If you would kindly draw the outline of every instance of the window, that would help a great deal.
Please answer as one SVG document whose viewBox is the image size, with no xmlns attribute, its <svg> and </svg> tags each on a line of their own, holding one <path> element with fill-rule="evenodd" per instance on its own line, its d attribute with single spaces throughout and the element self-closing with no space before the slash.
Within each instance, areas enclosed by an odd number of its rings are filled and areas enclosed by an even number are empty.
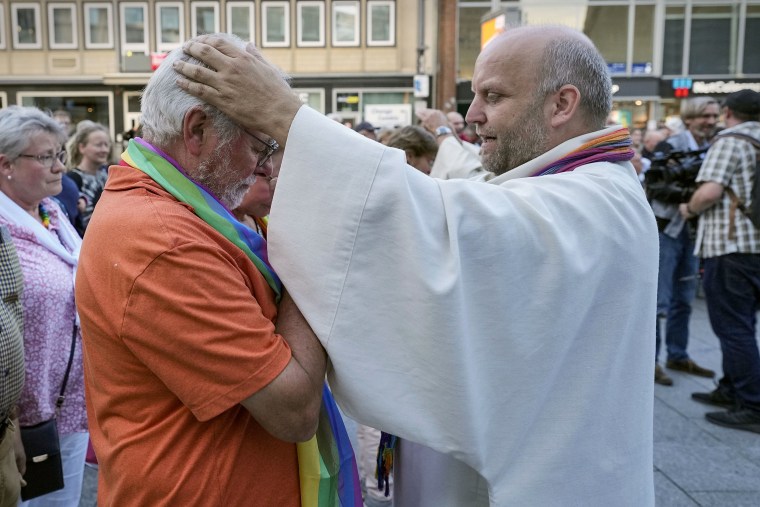
<svg viewBox="0 0 760 507">
<path fill-rule="evenodd" d="M 228 2 L 226 6 L 227 12 L 227 32 L 236 35 L 246 41 L 255 42 L 255 35 L 254 2 Z"/>
<path fill-rule="evenodd" d="M 192 2 L 192 37 L 205 34 L 219 32 L 219 4 L 216 2 Z"/>
<path fill-rule="evenodd" d="M 142 53 L 147 55 L 149 51 L 148 42 L 148 32 L 147 15 L 148 7 L 147 3 L 122 3 L 120 6 L 121 40 L 122 52 L 129 52 Z"/>
<path fill-rule="evenodd" d="M 368 0 L 367 5 L 367 46 L 391 46 L 395 44 L 395 3 L 391 1 L 379 0 Z"/>
<path fill-rule="evenodd" d="M 341 1 L 337 0 L 332 2 L 332 46 L 359 46 L 359 1 Z"/>
<path fill-rule="evenodd" d="M 584 33 L 593 41 L 606 61 L 611 74 L 626 73 L 627 67 L 628 6 L 606 6 L 589 6 L 583 29 Z"/>
<path fill-rule="evenodd" d="M 760 37 L 760 5 L 748 5 L 746 19 L 744 47 L 743 60 L 743 73 L 748 74 L 760 74 Z"/>
<path fill-rule="evenodd" d="M 475 61 L 481 50 L 481 18 L 490 12 L 490 7 L 486 6 L 481 6 L 473 7 L 469 6 L 465 7 L 459 6 L 459 45 L 457 53 L 458 59 L 458 77 L 465 79 L 472 79 Z"/>
<path fill-rule="evenodd" d="M 307 105 L 319 112 L 324 114 L 325 108 L 325 102 L 324 89 L 300 89 L 294 88 L 293 92 L 298 96 L 302 103 Z"/>
<path fill-rule="evenodd" d="M 289 11 L 290 3 L 281 1 L 263 1 L 262 4 L 262 47 L 287 47 L 290 45 L 289 36 Z"/>
<path fill-rule="evenodd" d="M 654 41 L 655 37 L 655 5 L 635 5 L 633 40 L 633 51 L 632 74 L 653 74 L 653 69 Z"/>
<path fill-rule="evenodd" d="M 15 3 L 11 5 L 12 27 L 13 45 L 15 49 L 41 49 L 40 10 L 39 4 L 23 3 Z"/>
<path fill-rule="evenodd" d="M 731 74 L 735 72 L 736 47 L 734 43 L 738 38 L 738 4 L 724 6 L 692 6 L 691 31 L 688 74 L 693 75 L 716 74 Z"/>
<path fill-rule="evenodd" d="M 684 75 L 682 61 L 683 63 L 684 37 L 685 30 L 684 13 L 684 7 L 678 6 L 666 7 L 665 28 L 663 48 L 663 67 L 662 71 L 663 75 L 674 75 L 679 76 Z"/>
<path fill-rule="evenodd" d="M 325 45 L 325 6 L 323 1 L 300 1 L 296 3 L 297 9 L 297 40 L 298 46 L 307 47 L 321 47 Z"/>
<path fill-rule="evenodd" d="M 56 91 L 19 91 L 16 95 L 19 105 L 30 107 L 37 107 L 43 110 L 55 111 L 61 108 L 71 112 L 73 124 L 86 119 L 100 123 L 108 127 L 110 132 L 114 133 L 114 126 L 111 122 L 114 114 L 113 92 L 107 91 L 67 91 L 63 88 Z"/>
<path fill-rule="evenodd" d="M 112 4 L 108 3 L 87 3 L 85 7 L 85 47 L 89 49 L 105 49 L 113 47 L 112 28 Z"/>
<path fill-rule="evenodd" d="M 49 45 L 50 49 L 72 49 L 77 48 L 76 5 L 72 3 L 48 3 Z"/>
<path fill-rule="evenodd" d="M 184 30 L 184 19 L 183 4 L 179 2 L 160 2 L 156 4 L 156 32 L 157 50 L 160 52 L 166 52 L 181 46 L 185 39 Z"/>
<path fill-rule="evenodd" d="M 0 49 L 6 49 L 6 42 L 5 35 L 6 37 L 5 24 L 5 18 L 4 5 L 0 4 Z M 1 107 L 5 107 L 3 104 Z"/>
</svg>

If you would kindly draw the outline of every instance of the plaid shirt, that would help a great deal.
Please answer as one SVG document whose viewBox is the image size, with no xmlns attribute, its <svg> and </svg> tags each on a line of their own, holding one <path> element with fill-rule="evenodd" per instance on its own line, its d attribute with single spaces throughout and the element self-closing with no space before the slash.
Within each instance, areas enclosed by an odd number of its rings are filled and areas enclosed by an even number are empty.
<svg viewBox="0 0 760 507">
<path fill-rule="evenodd" d="M 730 201 L 729 195 L 725 191 L 717 203 L 702 213 L 699 220 L 695 251 L 699 257 L 708 258 L 735 253 L 760 253 L 760 233 L 740 210 L 736 210 L 734 219 L 735 235 L 733 240 L 729 239 Z M 755 150 L 749 142 L 733 137 L 723 137 L 719 135 L 709 150 L 696 179 L 697 182 L 713 181 L 725 187 L 730 186 L 738 197 L 745 203 L 749 203 L 755 170 Z M 735 132 L 752 136 L 760 140 L 760 122 L 745 122 L 721 132 L 723 134 Z"/>
<path fill-rule="evenodd" d="M 21 295 L 23 284 L 21 271 L 13 242 L 8 230 L 5 226 L 0 225 L 0 421 L 4 420 L 18 400 L 22 390 L 25 372 L 24 365 L 23 328 Z"/>
</svg>

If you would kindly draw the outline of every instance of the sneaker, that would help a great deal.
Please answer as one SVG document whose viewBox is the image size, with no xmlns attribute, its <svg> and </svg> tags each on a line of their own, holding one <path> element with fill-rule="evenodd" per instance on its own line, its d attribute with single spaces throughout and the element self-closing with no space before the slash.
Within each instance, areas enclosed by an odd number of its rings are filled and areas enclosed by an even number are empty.
<svg viewBox="0 0 760 507">
<path fill-rule="evenodd" d="M 673 386 L 673 380 L 665 372 L 660 365 L 656 364 L 654 374 L 654 383 L 666 386 Z"/>
<path fill-rule="evenodd" d="M 714 424 L 734 429 L 749 431 L 760 434 L 760 412 L 745 408 L 731 410 L 724 412 L 717 412 L 707 413 L 705 416 L 708 421 Z"/>
<path fill-rule="evenodd" d="M 719 387 L 714 390 L 709 392 L 696 392 L 691 394 L 692 399 L 699 402 L 711 405 L 728 408 L 734 408 L 736 404 L 736 399 L 733 395 L 720 387 Z"/>
<path fill-rule="evenodd" d="M 667 368 L 703 377 L 711 378 L 715 375 L 714 371 L 701 367 L 689 358 L 682 360 L 668 360 L 666 364 Z"/>
</svg>

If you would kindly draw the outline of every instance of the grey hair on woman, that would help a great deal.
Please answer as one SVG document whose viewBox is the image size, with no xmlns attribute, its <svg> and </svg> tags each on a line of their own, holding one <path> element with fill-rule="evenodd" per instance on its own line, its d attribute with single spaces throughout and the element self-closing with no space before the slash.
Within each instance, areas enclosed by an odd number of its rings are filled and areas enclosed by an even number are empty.
<svg viewBox="0 0 760 507">
<path fill-rule="evenodd" d="M 79 149 L 80 144 L 86 144 L 90 135 L 94 132 L 99 131 L 104 132 L 110 139 L 110 133 L 107 127 L 103 125 L 90 120 L 83 120 L 78 123 L 74 134 L 67 143 L 68 159 L 67 167 L 71 169 L 78 167 L 82 161 L 83 155 Z"/>
<path fill-rule="evenodd" d="M 68 137 L 62 126 L 50 116 L 35 107 L 25 107 L 13 105 L 0 110 L 0 153 L 4 154 L 11 160 L 18 158 L 29 145 L 31 137 L 42 132 L 55 135 L 62 146 Z"/>
<path fill-rule="evenodd" d="M 574 85 L 579 91 L 581 97 L 580 106 L 590 128 L 599 129 L 604 127 L 612 107 L 612 85 L 606 63 L 589 38 L 580 38 L 574 33 L 569 35 L 560 36 L 548 43 L 544 51 L 537 96 L 543 98 L 552 93 L 556 92 L 566 84 Z"/>
<path fill-rule="evenodd" d="M 172 66 L 175 61 L 181 60 L 208 68 L 204 63 L 186 54 L 180 47 L 169 53 L 149 81 L 141 97 L 141 123 L 143 136 L 146 140 L 159 146 L 165 146 L 181 136 L 184 116 L 192 108 L 199 107 L 209 116 L 223 144 L 232 141 L 242 134 L 242 130 L 216 108 L 182 90 L 176 83 L 177 75 Z M 235 35 L 218 33 L 214 35 L 244 49 L 247 43 Z M 198 41 L 198 36 L 190 41 Z"/>
</svg>

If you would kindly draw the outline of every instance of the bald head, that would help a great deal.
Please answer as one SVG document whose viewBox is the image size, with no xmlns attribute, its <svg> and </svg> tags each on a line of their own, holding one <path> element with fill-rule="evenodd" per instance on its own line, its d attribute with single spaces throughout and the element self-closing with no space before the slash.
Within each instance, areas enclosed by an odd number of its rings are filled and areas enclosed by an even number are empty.
<svg viewBox="0 0 760 507">
<path fill-rule="evenodd" d="M 465 121 L 463 116 L 459 112 L 451 111 L 446 114 L 448 121 L 457 133 L 461 133 L 465 127 Z"/>
<path fill-rule="evenodd" d="M 475 96 L 466 118 L 467 122 L 476 125 L 480 136 L 484 141 L 482 150 L 484 167 L 497 174 L 507 171 L 536 157 L 569 139 L 604 128 L 611 108 L 611 83 L 604 60 L 588 38 L 576 30 L 559 26 L 532 26 L 511 29 L 491 41 L 477 59 L 472 80 Z"/>
</svg>

